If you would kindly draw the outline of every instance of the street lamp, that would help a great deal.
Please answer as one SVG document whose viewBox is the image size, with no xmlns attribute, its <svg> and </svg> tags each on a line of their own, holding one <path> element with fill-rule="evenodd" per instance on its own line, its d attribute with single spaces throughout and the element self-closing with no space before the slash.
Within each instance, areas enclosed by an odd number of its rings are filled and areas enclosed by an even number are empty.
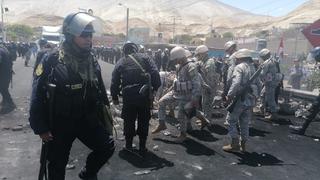
<svg viewBox="0 0 320 180">
<path fill-rule="evenodd" d="M 127 8 L 126 23 L 126 40 L 127 42 L 129 38 L 128 37 L 129 22 L 129 8 L 122 4 L 123 3 L 118 3 L 119 6 L 123 6 Z"/>
<path fill-rule="evenodd" d="M 1 27 L 2 33 L 2 40 L 5 41 L 6 41 L 5 27 L 4 24 L 4 12 L 10 11 L 9 10 L 7 7 L 3 8 L 3 4 L 4 0 L 1 0 L 1 15 L 2 29 Z"/>
</svg>

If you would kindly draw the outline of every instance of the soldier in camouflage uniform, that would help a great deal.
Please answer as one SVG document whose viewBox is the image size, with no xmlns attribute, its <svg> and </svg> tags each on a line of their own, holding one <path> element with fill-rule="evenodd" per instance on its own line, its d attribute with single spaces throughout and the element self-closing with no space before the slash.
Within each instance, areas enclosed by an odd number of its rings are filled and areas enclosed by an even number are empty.
<svg viewBox="0 0 320 180">
<path fill-rule="evenodd" d="M 200 76 L 197 70 L 197 65 L 193 62 L 188 60 L 185 53 L 185 49 L 181 47 L 176 47 L 171 50 L 170 55 L 170 60 L 174 61 L 178 64 L 177 71 L 177 78 L 174 82 L 173 90 L 169 92 L 160 99 L 159 104 L 159 125 L 151 132 L 154 134 L 166 129 L 165 118 L 166 106 L 170 104 L 176 103 L 178 107 L 178 119 L 180 123 L 180 135 L 177 140 L 178 142 L 182 142 L 186 139 L 187 123 L 190 119 L 196 112 L 196 108 L 199 107 L 199 99 L 201 91 L 200 92 L 201 87 L 200 82 Z"/>
<path fill-rule="evenodd" d="M 229 116 L 229 124 L 228 129 L 230 137 L 231 135 L 232 140 L 230 144 L 222 147 L 224 151 L 245 151 L 245 145 L 247 140 L 249 136 L 249 124 L 251 117 L 252 109 L 255 104 L 255 100 L 254 100 L 257 95 L 257 87 L 251 83 L 251 91 L 246 92 L 237 102 L 233 110 Z M 253 64 L 249 62 L 252 61 L 251 55 L 251 51 L 247 49 L 241 49 L 234 54 L 236 65 L 233 72 L 232 77 L 232 82 L 230 88 L 226 97 L 226 100 L 230 102 L 234 99 L 238 92 L 241 88 L 243 86 L 248 82 L 250 78 L 254 73 L 254 69 Z M 239 140 L 238 125 L 240 132 L 240 145 Z"/>
<path fill-rule="evenodd" d="M 275 120 L 277 119 L 277 105 L 275 101 L 275 90 L 279 84 L 282 79 L 282 74 L 278 73 L 278 69 L 275 60 L 271 55 L 270 51 L 267 49 L 263 49 L 259 52 L 259 56 L 264 60 L 263 67 L 262 71 L 260 76 L 264 86 L 262 90 L 263 96 L 265 98 L 262 98 L 263 103 L 262 103 L 264 111 L 265 111 L 265 117 L 266 119 Z"/>
<path fill-rule="evenodd" d="M 223 68 L 223 90 L 222 97 L 224 101 L 225 99 L 225 98 L 231 85 L 232 80 L 232 76 L 235 65 L 235 59 L 233 55 L 237 50 L 237 45 L 235 41 L 228 41 L 225 45 L 224 47 L 226 55 L 226 59 Z M 225 125 L 229 125 L 229 121 L 230 113 L 228 112 L 224 123 Z"/>
<path fill-rule="evenodd" d="M 203 45 L 196 47 L 195 54 L 196 58 L 197 56 L 198 62 L 200 75 L 201 75 L 204 81 L 204 83 L 202 87 L 202 108 L 204 113 L 206 117 L 210 119 L 212 114 L 212 107 L 213 99 L 217 94 L 217 88 L 219 80 L 219 75 L 216 71 L 215 61 L 212 59 L 208 57 L 208 47 L 204 45 Z"/>
</svg>

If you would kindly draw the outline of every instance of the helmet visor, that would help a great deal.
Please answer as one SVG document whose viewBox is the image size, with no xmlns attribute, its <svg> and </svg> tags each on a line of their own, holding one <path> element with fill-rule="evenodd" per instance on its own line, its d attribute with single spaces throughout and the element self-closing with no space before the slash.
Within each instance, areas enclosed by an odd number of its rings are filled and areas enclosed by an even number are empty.
<svg viewBox="0 0 320 180">
<path fill-rule="evenodd" d="M 84 13 L 79 13 L 75 15 L 69 25 L 68 29 L 68 33 L 69 33 L 75 36 L 79 36 L 82 34 L 90 34 L 101 35 L 103 30 L 103 24 L 101 20 L 88 14 Z"/>
</svg>

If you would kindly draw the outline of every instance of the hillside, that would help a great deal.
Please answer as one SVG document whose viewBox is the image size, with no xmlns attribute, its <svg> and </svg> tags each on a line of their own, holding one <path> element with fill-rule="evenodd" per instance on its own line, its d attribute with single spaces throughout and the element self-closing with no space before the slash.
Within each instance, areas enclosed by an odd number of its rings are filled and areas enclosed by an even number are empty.
<svg viewBox="0 0 320 180">
<path fill-rule="evenodd" d="M 312 23 L 320 18 L 320 0 L 310 0 L 291 12 L 285 16 L 276 19 L 268 26 L 270 27 L 274 26 L 275 27 L 287 28 L 289 27 L 291 23 Z"/>
<path fill-rule="evenodd" d="M 119 6 L 120 0 L 60 0 L 11 0 L 5 2 L 5 6 L 9 7 L 10 11 L 6 16 L 6 20 L 10 23 L 23 23 L 31 26 L 54 25 L 61 23 L 64 16 L 71 12 L 76 12 L 84 8 L 93 10 L 95 15 L 100 17 L 107 22 L 109 28 L 105 31 L 114 32 L 125 32 L 125 26 L 126 7 L 130 8 L 130 27 L 147 26 L 153 30 L 172 29 L 173 19 L 176 18 L 177 31 L 181 33 L 187 31 L 190 33 L 202 33 L 206 32 L 210 29 L 209 25 L 211 24 L 215 27 L 223 26 L 224 27 L 235 27 L 241 25 L 264 21 L 267 20 L 267 17 L 253 14 L 230 6 L 222 3 L 216 0 L 186 0 L 182 1 L 178 0 L 139 0 L 141 1 L 132 0 L 122 1 L 123 5 Z M 112 28 L 109 27 L 111 23 Z"/>
<path fill-rule="evenodd" d="M 285 16 L 276 18 L 268 16 L 257 15 L 225 4 L 217 0 L 138 0 L 128 0 L 124 1 L 116 0 L 42 0 L 6 0 L 4 6 L 11 10 L 5 14 L 5 22 L 14 23 L 21 23 L 36 27 L 46 25 L 57 25 L 62 23 L 63 17 L 72 12 L 76 12 L 82 9 L 92 9 L 95 15 L 104 20 L 105 24 L 105 32 L 110 33 L 124 33 L 126 26 L 126 8 L 130 8 L 129 19 L 129 27 L 150 27 L 151 33 L 164 32 L 166 36 L 172 36 L 173 30 L 173 23 L 175 23 L 175 34 L 201 34 L 210 32 L 211 27 L 222 31 L 231 31 L 237 34 L 247 35 L 263 29 L 270 29 L 274 27 L 288 28 L 291 23 L 307 23 L 312 22 L 319 18 L 320 10 L 320 0 L 311 0 L 304 4 Z"/>
</svg>

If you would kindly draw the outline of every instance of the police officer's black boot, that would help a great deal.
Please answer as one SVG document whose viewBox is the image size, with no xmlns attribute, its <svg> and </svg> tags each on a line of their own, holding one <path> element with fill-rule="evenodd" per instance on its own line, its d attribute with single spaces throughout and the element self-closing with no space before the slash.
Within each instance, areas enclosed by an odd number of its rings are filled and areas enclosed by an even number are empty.
<svg viewBox="0 0 320 180">
<path fill-rule="evenodd" d="M 98 180 L 97 177 L 97 175 L 95 174 L 89 174 L 86 169 L 87 168 L 82 168 L 79 174 L 79 178 L 83 180 Z"/>
<path fill-rule="evenodd" d="M 145 157 L 148 151 L 146 147 L 146 145 L 147 137 L 146 137 L 142 136 L 144 137 L 139 137 L 139 154 L 143 157 Z"/>
<path fill-rule="evenodd" d="M 125 139 L 126 142 L 125 147 L 126 150 L 132 150 L 133 148 L 132 143 L 133 145 L 133 137 L 131 136 L 126 136 Z"/>
</svg>

